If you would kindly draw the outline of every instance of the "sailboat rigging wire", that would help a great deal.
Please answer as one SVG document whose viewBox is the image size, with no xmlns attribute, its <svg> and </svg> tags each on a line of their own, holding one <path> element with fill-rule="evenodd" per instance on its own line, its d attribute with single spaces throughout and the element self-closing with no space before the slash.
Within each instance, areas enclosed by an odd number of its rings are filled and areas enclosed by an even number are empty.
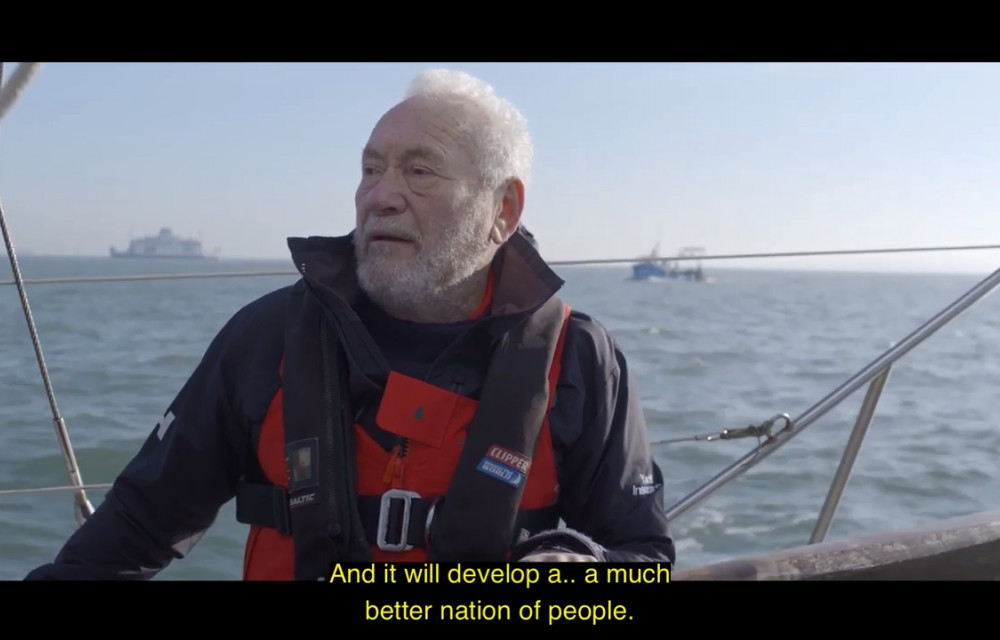
<svg viewBox="0 0 1000 640">
<path fill-rule="evenodd" d="M 759 442 L 763 438 L 771 438 L 775 436 L 771 432 L 774 423 L 779 419 L 785 422 L 782 432 L 792 427 L 791 419 L 788 415 L 783 413 L 775 416 L 759 425 L 751 425 L 745 428 L 727 429 L 722 431 L 674 438 L 654 440 L 650 442 L 651 445 L 670 444 L 685 442 L 702 441 L 730 440 L 751 437 L 757 438 Z"/>
<path fill-rule="evenodd" d="M 76 488 L 75 499 L 75 515 L 79 524 L 93 513 L 94 509 L 85 494 L 82 479 L 64 420 L 59 411 L 54 392 L 25 290 L 23 281 L 2 205 L 0 203 L 0 227 L 25 316 L 45 389 L 51 409 L 57 437 L 61 446 L 71 481 Z M 3 84 L 4 63 L 0 62 L 0 119 L 3 116 L 23 90 L 40 63 L 28 63 L 29 68 L 22 72 L 25 63 L 21 64 L 13 75 L 11 83 L 18 82 L 11 88 Z"/>
<path fill-rule="evenodd" d="M 1000 267 L 957 299 L 887 350 L 798 417 L 789 421 L 785 428 L 768 440 L 763 447 L 758 447 L 727 467 L 705 483 L 666 510 L 667 519 L 672 520 L 688 510 L 774 452 L 865 384 L 871 382 L 914 348 L 1000 285 Z"/>
<path fill-rule="evenodd" d="M 94 276 L 41 278 L 24 281 L 25 283 L 35 285 L 168 280 L 230 278 L 235 277 L 265 277 L 298 276 L 298 271 L 290 270 L 231 272 L 206 272 L 167 274 L 146 274 L 115 276 Z M 650 261 L 706 260 L 820 256 L 834 255 L 869 254 L 981 250 L 1000 249 L 1000 245 L 966 245 L 960 246 L 917 247 L 841 250 L 812 251 L 698 256 L 686 256 L 655 258 Z M 552 266 L 560 266 L 633 263 L 644 259 L 628 258 L 612 259 L 553 260 L 546 263 Z M 14 285 L 16 281 L 0 280 L 0 286 Z"/>
<path fill-rule="evenodd" d="M 758 258 L 795 257 L 898 253 L 975 250 L 1000 249 L 1000 245 L 967 245 L 963 246 L 910 247 L 865 249 L 824 250 L 789 252 L 776 252 L 708 255 L 681 255 L 670 257 L 602 259 L 551 261 L 547 263 L 553 265 L 575 265 L 598 264 L 633 263 L 642 261 L 657 262 L 691 261 Z"/>
<path fill-rule="evenodd" d="M 42 63 L 21 63 L 15 70 L 6 84 L 2 84 L 2 69 L 3 63 L 0 63 L 0 85 L 2 85 L 2 89 L 0 89 L 0 121 L 4 117 L 11 107 L 20 96 L 25 88 L 40 68 Z"/>
<path fill-rule="evenodd" d="M 112 487 L 114 483 L 103 483 L 105 484 L 81 485 L 76 485 L 34 488 L 18 489 L 0 490 L 0 496 L 5 495 L 17 495 L 43 493 L 75 491 L 94 489 L 107 489 Z"/>
</svg>

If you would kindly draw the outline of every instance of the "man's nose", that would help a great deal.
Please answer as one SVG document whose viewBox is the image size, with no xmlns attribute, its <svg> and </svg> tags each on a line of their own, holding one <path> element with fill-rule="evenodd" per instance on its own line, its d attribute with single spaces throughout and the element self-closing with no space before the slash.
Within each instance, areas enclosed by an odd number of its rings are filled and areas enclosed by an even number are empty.
<svg viewBox="0 0 1000 640">
<path fill-rule="evenodd" d="M 390 169 L 375 178 L 374 184 L 365 197 L 367 208 L 374 213 L 385 214 L 400 213 L 405 207 L 405 199 L 404 195 L 405 185 L 403 178 L 398 171 Z"/>
</svg>

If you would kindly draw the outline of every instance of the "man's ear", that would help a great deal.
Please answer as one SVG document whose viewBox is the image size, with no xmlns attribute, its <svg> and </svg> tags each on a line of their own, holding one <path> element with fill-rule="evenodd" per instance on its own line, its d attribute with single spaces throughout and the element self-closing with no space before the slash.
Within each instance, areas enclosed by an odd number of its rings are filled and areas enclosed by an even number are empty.
<svg viewBox="0 0 1000 640">
<path fill-rule="evenodd" d="M 495 244 L 502 245 L 516 231 L 519 224 L 524 205 L 524 185 L 519 179 L 512 179 L 502 188 L 498 213 L 494 221 L 490 236 Z"/>
</svg>

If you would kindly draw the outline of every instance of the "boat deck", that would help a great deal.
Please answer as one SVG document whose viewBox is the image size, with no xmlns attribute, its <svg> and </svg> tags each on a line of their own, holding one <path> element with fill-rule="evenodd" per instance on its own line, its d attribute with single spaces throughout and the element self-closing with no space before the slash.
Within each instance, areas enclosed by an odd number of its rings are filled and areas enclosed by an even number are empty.
<svg viewBox="0 0 1000 640">
<path fill-rule="evenodd" d="M 692 569 L 676 570 L 671 574 L 671 581 L 853 580 L 888 580 L 895 581 L 918 580 L 1000 580 L 1000 510 L 940 521 L 906 530 L 880 533 L 848 540 L 819 543 Z"/>
</svg>

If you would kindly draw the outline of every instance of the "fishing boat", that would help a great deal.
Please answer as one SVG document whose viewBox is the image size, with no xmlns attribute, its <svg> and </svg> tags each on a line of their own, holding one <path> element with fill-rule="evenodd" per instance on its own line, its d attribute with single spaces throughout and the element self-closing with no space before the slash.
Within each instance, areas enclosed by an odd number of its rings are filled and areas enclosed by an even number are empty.
<svg viewBox="0 0 1000 640">
<path fill-rule="evenodd" d="M 681 263 L 688 260 L 696 259 L 705 255 L 704 247 L 684 247 L 677 256 L 670 258 L 660 257 L 659 252 L 660 246 L 658 242 L 648 255 L 632 265 L 632 280 L 637 281 L 676 279 L 698 282 L 705 282 L 705 276 L 700 261 L 696 263 L 694 267 L 682 267 Z"/>
<path fill-rule="evenodd" d="M 659 256 L 659 243 L 657 243 L 648 255 L 641 258 L 640 261 L 632 265 L 632 280 L 637 281 L 643 281 L 665 279 L 668 275 L 668 271 L 665 265 L 666 261 Z"/>
<path fill-rule="evenodd" d="M 677 257 L 673 259 L 671 266 L 670 277 L 683 279 L 696 282 L 703 282 L 706 280 L 699 257 L 705 256 L 705 248 L 698 246 L 690 246 L 682 248 Z M 681 267 L 681 263 L 687 260 L 696 260 L 694 267 Z"/>
<path fill-rule="evenodd" d="M 866 394 L 809 541 L 798 547 L 673 572 L 672 581 L 731 580 L 957 580 L 1000 580 L 1000 511 L 991 511 L 835 542 L 824 542 L 892 367 L 914 348 L 1000 286 L 999 268 L 893 345 L 797 417 L 783 412 L 751 426 L 659 442 L 731 440 L 749 438 L 758 440 L 751 450 L 665 511 L 672 521 L 769 457 L 857 391 L 866 388 Z M 0 491 L 0 495 L 64 491 L 72 495 L 77 524 L 81 524 L 95 511 L 86 494 L 87 490 L 108 488 L 110 484 L 85 485 L 63 418 L 59 415 L 41 348 L 2 208 L 0 220 L 14 277 L 11 283 L 17 286 L 52 411 L 58 443 L 65 458 L 71 485 Z M 8 83 L 0 85 L 0 119 L 6 113 L 39 64 L 22 62 Z M 859 250 L 840 253 L 870 253 L 936 250 L 923 247 L 913 249 Z M 228 277 L 277 274 L 242 273 L 199 274 L 195 277 Z M 997 244 L 968 247 L 944 247 L 937 250 L 1000 248 Z M 194 276 L 185 274 L 144 277 L 149 280 Z M 635 259 L 592 261 L 598 263 L 631 262 Z M 828 252 L 801 252 L 782 255 L 815 255 Z M 551 261 L 550 265 L 582 263 L 578 261 Z M 80 281 L 115 280 L 111 278 L 76 278 Z M 4 64 L 0 63 L 0 81 Z"/>
<path fill-rule="evenodd" d="M 162 227 L 157 235 L 153 235 L 131 239 L 128 248 L 122 251 L 112 246 L 110 250 L 110 256 L 114 258 L 154 258 L 216 260 L 215 255 L 205 253 L 200 240 L 189 238 L 182 238 L 175 235 L 169 227 Z"/>
</svg>

